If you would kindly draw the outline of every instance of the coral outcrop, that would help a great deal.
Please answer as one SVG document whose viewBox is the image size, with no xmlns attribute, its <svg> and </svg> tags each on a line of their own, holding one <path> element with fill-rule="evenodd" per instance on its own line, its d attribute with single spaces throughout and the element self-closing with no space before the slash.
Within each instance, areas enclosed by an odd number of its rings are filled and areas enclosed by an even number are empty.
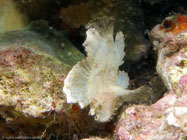
<svg viewBox="0 0 187 140">
<path fill-rule="evenodd" d="M 157 71 L 162 78 L 165 84 L 168 88 L 170 90 L 176 87 L 176 86 L 179 82 L 182 76 L 183 76 L 187 75 L 187 49 L 186 43 L 187 33 L 187 17 L 183 15 L 174 15 L 176 16 L 171 16 L 164 19 L 162 23 L 154 27 L 152 31 L 149 33 L 151 41 L 152 41 L 155 49 L 158 53 L 157 68 L 156 66 Z"/>
<path fill-rule="evenodd" d="M 169 140 L 182 140 L 187 138 L 187 82 L 186 78 L 187 72 L 187 67 L 186 63 L 187 57 L 187 48 L 186 43 L 187 33 L 187 17 L 183 15 L 176 15 L 165 18 L 162 23 L 156 26 L 152 30 L 149 35 L 154 47 L 158 54 L 157 67 L 157 71 L 163 80 L 168 89 L 168 91 L 163 98 L 158 101 L 154 104 L 150 106 L 141 105 L 135 106 L 130 107 L 123 112 L 117 126 L 116 131 L 116 138 L 119 140 L 130 140 L 134 139 L 137 140 L 142 139 L 147 140 L 151 139 L 152 140 L 162 139 Z"/>
<path fill-rule="evenodd" d="M 186 96 L 187 97 L 186 93 L 179 97 L 173 92 L 170 92 L 170 93 L 154 104 L 149 107 L 144 105 L 140 106 L 134 106 L 130 107 L 123 112 L 117 126 L 116 131 L 116 139 L 121 140 L 133 140 L 131 139 L 137 140 L 141 139 L 148 140 L 156 140 L 160 139 L 171 140 L 177 140 L 181 139 L 182 140 L 186 138 L 187 136 L 186 120 L 187 114 L 187 106 L 186 108 L 187 100 Z"/>
<path fill-rule="evenodd" d="M 103 129 L 102 125 L 97 124 L 92 118 L 88 116 L 87 109 L 83 110 L 80 110 L 79 106 L 75 105 L 66 104 L 66 99 L 65 95 L 62 91 L 64 80 L 68 72 L 77 60 L 81 60 L 84 56 L 67 40 L 55 30 L 47 30 L 48 26 L 42 29 L 43 25 L 37 22 L 30 26 L 24 30 L 8 32 L 0 35 L 0 119 L 1 126 L 0 131 L 0 135 L 2 139 L 8 139 L 11 137 L 18 139 L 22 137 L 29 138 L 29 136 L 40 138 L 49 138 L 54 135 L 55 136 L 62 139 L 71 139 L 75 133 L 79 137 L 85 137 L 98 131 L 93 131 L 94 127 L 99 130 Z M 77 57 L 70 58 L 75 55 Z M 59 35 L 61 39 L 58 40 Z"/>
</svg>

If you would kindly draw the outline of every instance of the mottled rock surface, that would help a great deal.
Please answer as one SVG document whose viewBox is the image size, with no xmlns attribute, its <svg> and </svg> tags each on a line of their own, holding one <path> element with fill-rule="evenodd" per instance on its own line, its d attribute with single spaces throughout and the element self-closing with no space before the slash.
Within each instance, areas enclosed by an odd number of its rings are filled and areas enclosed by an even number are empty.
<svg viewBox="0 0 187 140">
<path fill-rule="evenodd" d="M 66 98 L 64 93 L 62 92 L 63 82 L 66 75 L 71 68 L 76 62 L 84 57 L 67 39 L 54 30 L 48 30 L 44 26 L 45 30 L 42 29 L 43 24 L 35 23 L 35 24 L 24 30 L 8 32 L 0 35 L 0 114 L 1 122 L 0 134 L 1 138 L 5 138 L 9 139 L 11 137 L 20 138 L 24 136 L 26 137 L 30 136 L 40 138 L 49 138 L 53 136 L 63 139 L 72 139 L 74 133 L 81 137 L 88 137 L 88 134 L 93 134 L 104 128 L 96 122 L 93 121 L 93 118 L 88 116 L 87 109 L 83 110 L 80 110 L 79 106 L 71 104 L 66 104 Z M 97 128 L 99 130 L 92 131 Z M 75 55 L 77 57 L 71 57 Z"/>
<path fill-rule="evenodd" d="M 186 16 L 180 15 L 174 15 L 166 18 L 161 24 L 154 27 L 150 34 L 150 38 L 153 44 L 156 51 L 158 51 L 157 71 L 163 80 L 168 89 L 168 93 L 166 93 L 164 97 L 159 100 L 154 104 L 150 106 L 141 105 L 137 106 L 133 106 L 128 108 L 123 112 L 117 125 L 116 132 L 116 139 L 121 140 L 155 140 L 159 139 L 170 140 L 185 140 L 187 137 L 187 84 L 186 76 L 187 74 L 187 67 L 186 63 L 187 57 L 186 34 L 187 24 L 187 20 Z"/>
<path fill-rule="evenodd" d="M 187 136 L 187 125 L 186 127 L 187 121 L 186 119 L 187 115 L 187 105 L 186 107 L 187 101 L 187 95 L 183 94 L 181 97 L 177 97 L 177 95 L 176 94 L 171 92 L 160 100 L 151 106 L 134 106 L 130 107 L 121 115 L 121 119 L 118 123 L 116 130 L 116 138 L 119 140 L 151 140 L 156 140 L 160 139 L 169 140 L 177 140 L 181 139 L 182 140 L 186 138 Z"/>
<path fill-rule="evenodd" d="M 186 46 L 187 40 L 186 41 L 187 35 L 187 17 L 182 15 L 176 15 L 168 17 L 162 22 L 162 23 L 154 27 L 152 31 L 149 33 L 150 37 L 151 42 L 152 41 L 154 48 L 158 53 L 157 65 L 156 68 L 158 73 L 162 78 L 165 84 L 169 90 L 173 89 L 179 82 L 181 77 L 187 75 L 187 44 Z"/>
</svg>

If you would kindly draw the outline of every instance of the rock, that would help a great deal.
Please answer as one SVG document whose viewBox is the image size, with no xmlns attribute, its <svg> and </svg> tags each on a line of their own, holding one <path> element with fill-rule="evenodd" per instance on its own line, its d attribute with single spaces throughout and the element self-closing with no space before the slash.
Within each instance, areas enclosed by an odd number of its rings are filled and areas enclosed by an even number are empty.
<svg viewBox="0 0 187 140">
<path fill-rule="evenodd" d="M 160 24 L 154 27 L 152 31 L 149 34 L 155 50 L 158 52 L 157 71 L 163 80 L 168 89 L 168 93 L 164 94 L 166 95 L 151 106 L 140 105 L 136 106 L 132 106 L 128 108 L 121 114 L 120 119 L 117 124 L 116 131 L 116 139 L 121 140 L 156 140 L 160 139 L 169 140 L 187 139 L 187 83 L 186 77 L 187 73 L 187 67 L 186 63 L 187 57 L 186 38 L 187 19 L 186 16 L 180 15 L 177 15 L 168 17 Z"/>
<path fill-rule="evenodd" d="M 152 31 L 149 33 L 150 39 L 154 47 L 154 48 L 158 53 L 158 57 L 157 64 L 156 68 L 158 73 L 162 78 L 165 84 L 169 90 L 170 90 L 176 87 L 176 86 L 179 82 L 182 76 L 183 76 L 187 75 L 187 44 L 186 46 L 187 40 L 186 41 L 187 35 L 187 31 L 186 33 L 187 25 L 187 17 L 182 15 L 174 15 L 176 16 L 171 16 L 166 18 L 162 23 L 154 27 Z"/>
<path fill-rule="evenodd" d="M 92 131 L 95 128 L 100 130 L 104 128 L 98 124 L 92 120 L 94 119 L 87 115 L 87 109 L 83 110 L 80 110 L 79 106 L 75 105 L 66 104 L 66 99 L 65 95 L 62 91 L 64 79 L 71 68 L 76 62 L 84 57 L 62 34 L 52 29 L 45 27 L 43 22 L 38 23 L 38 22 L 24 30 L 8 32 L 0 35 L 0 119 L 0 136 L 3 136 L 4 138 L 24 136 L 34 136 L 40 138 L 49 138 L 53 135 L 59 138 L 68 139 L 72 139 L 73 134 L 76 134 L 80 137 L 88 137 L 88 134 L 97 132 L 97 130 Z"/>
<path fill-rule="evenodd" d="M 185 139 L 187 136 L 187 125 L 186 127 L 187 121 L 186 119 L 187 115 L 187 105 L 186 107 L 187 101 L 187 97 L 186 93 L 179 97 L 174 93 L 170 92 L 170 93 L 158 101 L 154 104 L 150 106 L 146 106 L 142 105 L 129 107 L 121 116 L 120 120 L 117 125 L 116 132 L 116 139 L 119 140 L 150 140 L 148 139 L 155 140 L 161 139 L 168 140 L 172 140 Z"/>
</svg>

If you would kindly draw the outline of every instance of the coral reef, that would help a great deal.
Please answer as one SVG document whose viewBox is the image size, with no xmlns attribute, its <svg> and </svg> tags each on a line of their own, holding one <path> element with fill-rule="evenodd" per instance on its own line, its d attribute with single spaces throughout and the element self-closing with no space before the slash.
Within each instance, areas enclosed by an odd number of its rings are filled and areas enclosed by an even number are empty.
<svg viewBox="0 0 187 140">
<path fill-rule="evenodd" d="M 178 84 L 181 77 L 185 75 L 187 75 L 187 67 L 186 63 L 187 61 L 186 40 L 187 34 L 186 36 L 187 22 L 187 17 L 182 15 L 174 15 L 176 16 L 171 16 L 164 19 L 162 23 L 154 27 L 152 31 L 149 33 L 150 37 L 150 39 L 153 43 L 154 47 L 158 52 L 157 69 L 157 71 L 162 78 L 165 84 L 168 88 L 170 90 L 174 88 Z"/>
<path fill-rule="evenodd" d="M 183 0 L 79 0 L 0 0 L 0 119 L 0 139 L 30 139 L 95 140 L 158 140 L 162 139 L 167 140 L 187 140 L 187 49 L 186 45 L 187 31 L 187 3 Z M 31 21 L 33 22 L 26 28 L 24 27 Z M 82 44 L 87 34 L 86 43 Z M 114 18 L 107 18 L 102 16 L 111 16 Z M 87 52 L 87 58 L 82 54 Z M 80 53 L 75 46 L 82 52 Z M 152 42 L 153 46 L 149 47 Z M 56 27 L 59 31 L 55 30 Z"/>
<path fill-rule="evenodd" d="M 168 93 L 165 94 L 165 96 L 154 104 L 150 106 L 141 105 L 137 106 L 133 106 L 128 108 L 122 113 L 116 129 L 116 138 L 119 140 L 143 139 L 146 140 L 150 139 L 154 140 L 158 139 L 175 140 L 182 139 L 182 140 L 187 138 L 187 100 L 187 82 L 186 77 L 187 73 L 186 66 L 187 53 L 186 38 L 186 29 L 187 17 L 183 15 L 176 15 L 165 18 L 162 23 L 154 27 L 152 31 L 149 33 L 150 37 L 155 49 L 158 53 L 157 66 L 157 71 L 163 80 L 168 89 Z"/>
<path fill-rule="evenodd" d="M 22 29 L 26 27 L 28 23 L 28 19 L 26 14 L 23 13 L 18 5 L 14 2 L 12 1 L 14 0 L 1 0 L 0 3 L 0 30 L 1 34 L 3 32 L 14 30 L 17 30 Z"/>
<path fill-rule="evenodd" d="M 88 25 L 87 38 L 84 44 L 85 48 L 87 52 L 87 58 L 83 60 L 76 64 L 68 74 L 64 82 L 63 90 L 67 96 L 67 103 L 79 103 L 80 107 L 83 108 L 90 105 L 90 115 L 95 115 L 95 119 L 99 121 L 104 122 L 109 121 L 109 120 L 116 109 L 125 101 L 130 101 L 138 99 L 141 100 L 145 100 L 149 98 L 150 91 L 145 87 L 141 87 L 137 89 L 133 90 L 127 90 L 129 83 L 129 79 L 127 74 L 123 71 L 119 71 L 119 67 L 123 62 L 123 58 L 125 54 L 123 51 L 124 49 L 124 38 L 122 32 L 118 32 L 116 35 L 115 40 L 113 38 L 113 18 L 104 17 L 98 18 L 92 21 Z"/>
<path fill-rule="evenodd" d="M 75 134 L 79 137 L 89 137 L 87 136 L 93 134 L 105 128 L 102 125 L 95 122 L 93 118 L 88 116 L 88 109 L 80 110 L 79 106 L 75 105 L 66 104 L 66 98 L 62 91 L 63 83 L 66 75 L 76 61 L 80 60 L 84 57 L 76 48 L 75 49 L 69 41 L 64 38 L 57 41 L 59 34 L 56 30 L 51 30 L 47 31 L 46 26 L 44 32 L 40 24 L 38 23 L 33 24 L 24 30 L 8 32 L 6 33 L 0 34 L 0 119 L 1 126 L 0 133 L 1 138 L 9 139 L 11 137 L 19 138 L 30 136 L 40 138 L 44 137 L 49 138 L 53 135 L 62 139 L 72 139 L 73 134 Z M 70 58 L 75 55 L 78 56 L 74 58 Z M 49 38 L 52 34 L 53 38 Z M 64 36 L 61 34 L 60 38 Z M 84 126 L 88 125 L 88 127 Z"/>
<path fill-rule="evenodd" d="M 187 114 L 186 110 L 187 108 L 186 106 L 187 102 L 186 93 L 184 93 L 181 97 L 177 97 L 177 95 L 176 94 L 171 92 L 160 100 L 154 104 L 149 107 L 144 105 L 140 106 L 134 106 L 130 107 L 121 115 L 121 119 L 118 123 L 116 130 L 116 139 L 121 140 L 133 140 L 131 139 L 137 140 L 141 139 L 146 140 L 150 140 L 148 139 L 155 140 L 161 139 L 168 140 L 177 140 L 181 139 L 182 140 L 186 138 L 187 136 L 187 129 L 186 125 L 187 121 L 186 120 Z"/>
<path fill-rule="evenodd" d="M 147 29 L 151 30 L 154 26 L 161 23 L 164 18 L 170 15 L 173 15 L 177 13 L 184 14 L 184 15 L 187 14 L 187 2 L 186 4 L 185 0 L 151 0 L 153 1 L 147 0 L 142 0 L 141 2 L 143 9 L 145 17 L 144 18 L 146 25 Z"/>
<path fill-rule="evenodd" d="M 63 104 L 63 97 L 58 94 L 60 94 L 60 90 L 65 74 L 68 70 L 66 65 L 62 64 L 58 61 L 51 57 L 46 55 L 39 52 L 35 54 L 34 50 L 28 49 L 26 45 L 19 46 L 19 44 L 15 45 L 10 44 L 12 46 L 6 45 L 1 46 L 0 59 L 0 67 L 1 65 L 0 74 L 1 72 L 0 80 L 1 78 L 0 85 L 0 89 L 1 97 L 0 102 L 2 106 L 14 106 L 14 110 L 18 112 L 22 112 L 29 116 L 38 117 L 42 117 L 47 112 L 54 111 L 52 110 L 58 111 L 62 109 Z M 7 116 L 6 119 L 10 119 Z"/>
</svg>

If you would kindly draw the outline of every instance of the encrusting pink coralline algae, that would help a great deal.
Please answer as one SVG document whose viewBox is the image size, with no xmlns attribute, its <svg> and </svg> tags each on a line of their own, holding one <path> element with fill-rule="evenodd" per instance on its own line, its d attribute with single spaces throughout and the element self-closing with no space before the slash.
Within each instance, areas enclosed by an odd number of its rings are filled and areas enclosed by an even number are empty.
<svg viewBox="0 0 187 140">
<path fill-rule="evenodd" d="M 116 139 L 119 140 L 186 140 L 187 136 L 187 16 L 183 15 L 176 15 L 165 18 L 162 23 L 154 27 L 149 34 L 150 40 L 152 41 L 154 48 L 158 53 L 157 66 L 157 71 L 163 80 L 168 89 L 168 91 L 163 98 L 158 101 L 154 104 L 150 106 L 141 105 L 129 107 L 123 112 L 119 121 L 117 125 L 116 132 Z"/>
</svg>

